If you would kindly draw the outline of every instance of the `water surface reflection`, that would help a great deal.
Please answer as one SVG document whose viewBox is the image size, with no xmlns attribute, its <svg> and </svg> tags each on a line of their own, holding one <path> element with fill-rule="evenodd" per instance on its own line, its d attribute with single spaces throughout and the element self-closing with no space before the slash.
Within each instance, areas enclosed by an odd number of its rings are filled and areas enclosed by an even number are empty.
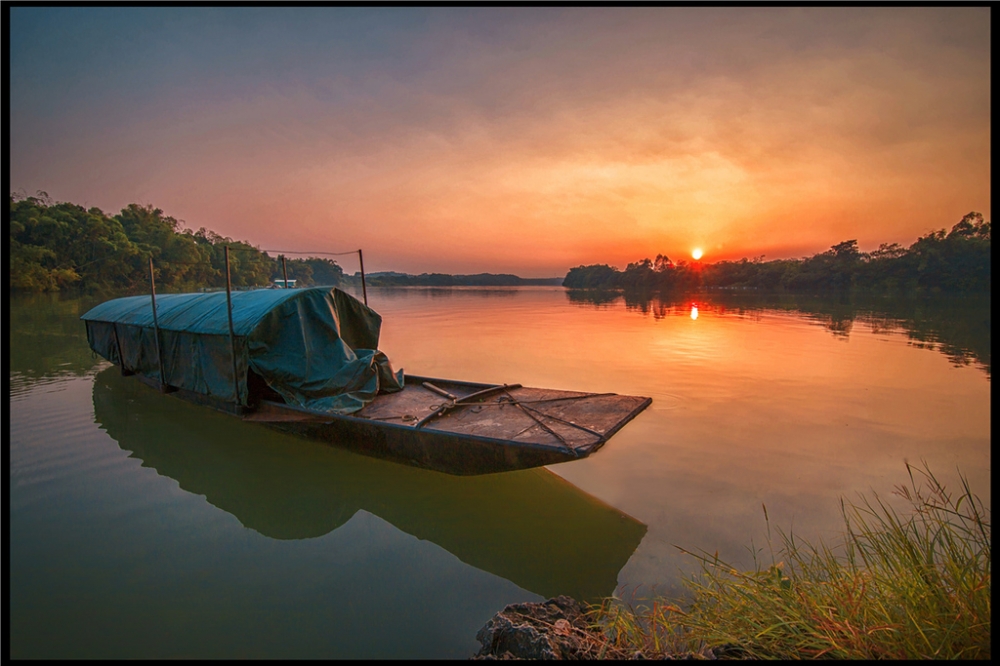
<svg viewBox="0 0 1000 666">
<path fill-rule="evenodd" d="M 368 290 L 369 302 L 383 317 L 381 349 L 412 374 L 650 396 L 654 402 L 595 456 L 542 470 L 487 477 L 455 478 L 355 455 L 284 435 L 151 391 L 91 355 L 79 317 L 92 303 L 56 297 L 13 300 L 10 306 L 10 625 L 17 655 L 28 656 L 466 657 L 476 650 L 475 631 L 504 604 L 568 592 L 585 597 L 609 593 L 615 587 L 673 592 L 694 563 L 673 546 L 714 552 L 740 566 L 751 564 L 747 546 L 765 547 L 766 530 L 760 505 L 766 504 L 772 525 L 793 530 L 799 538 L 837 538 L 842 528 L 838 499 L 874 489 L 884 497 L 906 480 L 903 462 L 927 460 L 947 483 L 960 468 L 990 505 L 990 306 L 988 300 L 940 298 L 902 301 L 718 292 L 671 300 L 616 294 L 579 296 L 557 288 Z"/>
<path fill-rule="evenodd" d="M 618 574 L 646 533 L 646 525 L 584 493 L 546 469 L 477 477 L 456 477 L 380 461 L 287 436 L 162 395 L 109 367 L 96 375 L 93 393 L 95 421 L 123 448 L 162 475 L 173 478 L 188 492 L 205 496 L 209 503 L 236 516 L 245 526 L 274 539 L 309 539 L 335 531 L 361 509 L 374 514 L 413 536 L 437 543 L 466 563 L 512 581 L 520 587 L 547 597 L 565 593 L 587 600 L 613 593 Z"/>
<path fill-rule="evenodd" d="M 96 367 L 100 361 L 87 346 L 85 332 L 78 317 L 103 299 L 98 297 L 86 298 L 65 298 L 57 294 L 40 294 L 12 298 L 10 303 L 8 329 L 10 334 L 8 346 L 8 367 L 11 380 L 11 396 L 18 395 L 35 383 L 62 377 L 83 376 Z"/>
<path fill-rule="evenodd" d="M 687 313 L 693 321 L 699 318 L 699 311 L 725 315 L 755 318 L 766 312 L 783 312 L 798 315 L 820 324 L 834 336 L 848 339 L 859 322 L 872 334 L 905 333 L 913 346 L 941 352 L 957 365 L 975 365 L 991 375 L 991 303 L 988 295 L 936 295 L 928 297 L 891 297 L 868 294 L 846 294 L 818 295 L 721 290 L 697 294 L 698 302 L 692 302 L 690 295 L 663 296 L 640 292 L 619 293 L 596 290 L 566 290 L 569 303 L 602 308 L 623 300 L 627 310 L 662 319 Z"/>
</svg>

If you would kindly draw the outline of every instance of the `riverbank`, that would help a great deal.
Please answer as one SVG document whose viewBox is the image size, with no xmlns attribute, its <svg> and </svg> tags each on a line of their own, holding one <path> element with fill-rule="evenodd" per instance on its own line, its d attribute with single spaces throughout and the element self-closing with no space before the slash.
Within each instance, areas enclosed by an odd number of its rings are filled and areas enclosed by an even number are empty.
<svg viewBox="0 0 1000 666">
<path fill-rule="evenodd" d="M 590 608 L 564 596 L 539 604 L 512 604 L 492 618 L 476 637 L 483 646 L 477 659 L 543 658 L 626 659 L 674 658 L 851 659 L 991 659 L 991 511 L 974 495 L 963 476 L 961 490 L 953 494 L 926 468 L 907 467 L 912 484 L 898 487 L 894 493 L 911 504 L 911 513 L 902 516 L 877 495 L 858 504 L 842 503 L 845 528 L 844 543 L 836 547 L 821 544 L 814 546 L 779 531 L 780 546 L 767 566 L 757 561 L 754 570 L 741 572 L 712 555 L 688 553 L 701 561 L 702 575 L 688 582 L 694 598 L 683 610 L 666 600 L 653 600 L 651 606 L 633 607 L 613 598 Z"/>
<path fill-rule="evenodd" d="M 600 628 L 593 624 L 594 609 L 566 596 L 559 596 L 543 602 L 511 604 L 498 613 L 478 632 L 477 637 L 483 648 L 472 659 L 479 660 L 561 659 L 566 660 L 722 659 L 743 658 L 746 652 L 736 645 L 701 646 L 696 650 L 689 650 L 676 643 L 660 646 L 617 644 Z"/>
</svg>

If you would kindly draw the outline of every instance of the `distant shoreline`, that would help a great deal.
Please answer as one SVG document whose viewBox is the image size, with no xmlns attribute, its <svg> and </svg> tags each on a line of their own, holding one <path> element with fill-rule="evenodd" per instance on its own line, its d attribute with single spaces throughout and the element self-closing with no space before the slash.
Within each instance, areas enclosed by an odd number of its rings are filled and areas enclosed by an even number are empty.
<svg viewBox="0 0 1000 666">
<path fill-rule="evenodd" d="M 417 275 L 393 272 L 365 273 L 365 285 L 375 287 L 454 287 L 458 286 L 481 287 L 536 286 L 563 286 L 564 277 L 541 278 L 523 278 L 510 274 L 501 274 L 483 273 L 471 275 L 458 274 L 428 273 Z M 351 282 L 360 281 L 360 272 L 356 272 L 353 276 L 344 276 L 343 280 Z"/>
<path fill-rule="evenodd" d="M 286 279 L 300 287 L 316 285 L 360 284 L 360 272 L 348 277 L 337 262 L 325 257 L 287 258 L 203 228 L 193 231 L 151 205 L 131 204 L 115 215 L 69 203 L 54 203 L 41 191 L 38 197 L 9 196 L 8 288 L 11 293 L 69 291 L 143 293 L 154 279 L 159 291 L 192 291 L 230 286 L 235 289 L 271 287 Z M 991 292 L 991 223 L 973 210 L 950 229 L 929 232 L 907 248 L 893 242 L 871 252 L 860 252 L 856 239 L 844 241 L 812 257 L 766 261 L 762 257 L 713 263 L 673 261 L 663 254 L 628 264 L 624 271 L 606 264 L 581 265 L 570 269 L 564 277 L 524 278 L 511 274 L 465 274 L 423 273 L 418 275 L 389 271 L 366 273 L 365 287 L 486 287 L 559 286 L 576 289 L 677 293 L 701 289 L 772 290 L 799 292 L 839 292 L 858 289 L 897 292 Z"/>
</svg>

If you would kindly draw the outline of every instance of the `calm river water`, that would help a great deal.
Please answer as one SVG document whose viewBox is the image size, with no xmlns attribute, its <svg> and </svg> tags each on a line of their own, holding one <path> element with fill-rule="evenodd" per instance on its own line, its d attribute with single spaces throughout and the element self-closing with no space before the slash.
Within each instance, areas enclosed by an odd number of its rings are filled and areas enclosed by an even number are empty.
<svg viewBox="0 0 1000 666">
<path fill-rule="evenodd" d="M 946 481 L 955 482 L 958 468 L 990 506 L 990 315 L 989 300 L 870 301 L 718 294 L 665 302 L 568 293 L 560 288 L 369 290 L 370 305 L 384 317 L 381 346 L 396 367 L 417 374 L 476 381 L 650 396 L 653 404 L 591 458 L 533 471 L 462 478 L 397 465 L 281 434 L 154 392 L 90 354 L 80 316 L 96 299 L 14 298 L 9 309 L 10 346 L 9 623 L 11 657 L 468 657 L 479 648 L 474 634 L 502 606 L 566 593 L 582 598 L 676 593 L 696 564 L 674 546 L 707 551 L 742 566 L 751 564 L 749 546 L 766 547 L 764 504 L 771 523 L 804 538 L 836 541 L 841 527 L 839 500 L 872 490 L 890 498 L 893 487 L 908 481 L 904 461 L 925 462 Z"/>
</svg>

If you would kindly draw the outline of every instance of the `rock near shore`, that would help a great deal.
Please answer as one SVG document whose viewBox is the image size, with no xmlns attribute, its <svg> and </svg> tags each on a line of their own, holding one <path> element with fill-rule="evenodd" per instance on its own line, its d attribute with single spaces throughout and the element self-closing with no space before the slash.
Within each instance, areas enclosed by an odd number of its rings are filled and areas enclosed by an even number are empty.
<svg viewBox="0 0 1000 666">
<path fill-rule="evenodd" d="M 583 605 L 571 597 L 559 596 L 540 603 L 511 604 L 495 615 L 476 635 L 482 647 L 472 659 L 487 660 L 528 659 L 616 659 L 715 659 L 719 657 L 738 657 L 733 650 L 717 647 L 718 657 L 711 648 L 695 653 L 688 652 L 666 655 L 646 655 L 639 651 L 630 652 L 611 645 L 600 631 L 591 628 Z"/>
<path fill-rule="evenodd" d="M 525 603 L 508 605 L 491 619 L 477 634 L 477 639 L 483 646 L 475 658 L 482 659 L 567 659 L 580 658 L 580 643 L 590 637 L 591 633 L 581 604 L 568 596 L 560 596 L 541 603 Z"/>
</svg>

